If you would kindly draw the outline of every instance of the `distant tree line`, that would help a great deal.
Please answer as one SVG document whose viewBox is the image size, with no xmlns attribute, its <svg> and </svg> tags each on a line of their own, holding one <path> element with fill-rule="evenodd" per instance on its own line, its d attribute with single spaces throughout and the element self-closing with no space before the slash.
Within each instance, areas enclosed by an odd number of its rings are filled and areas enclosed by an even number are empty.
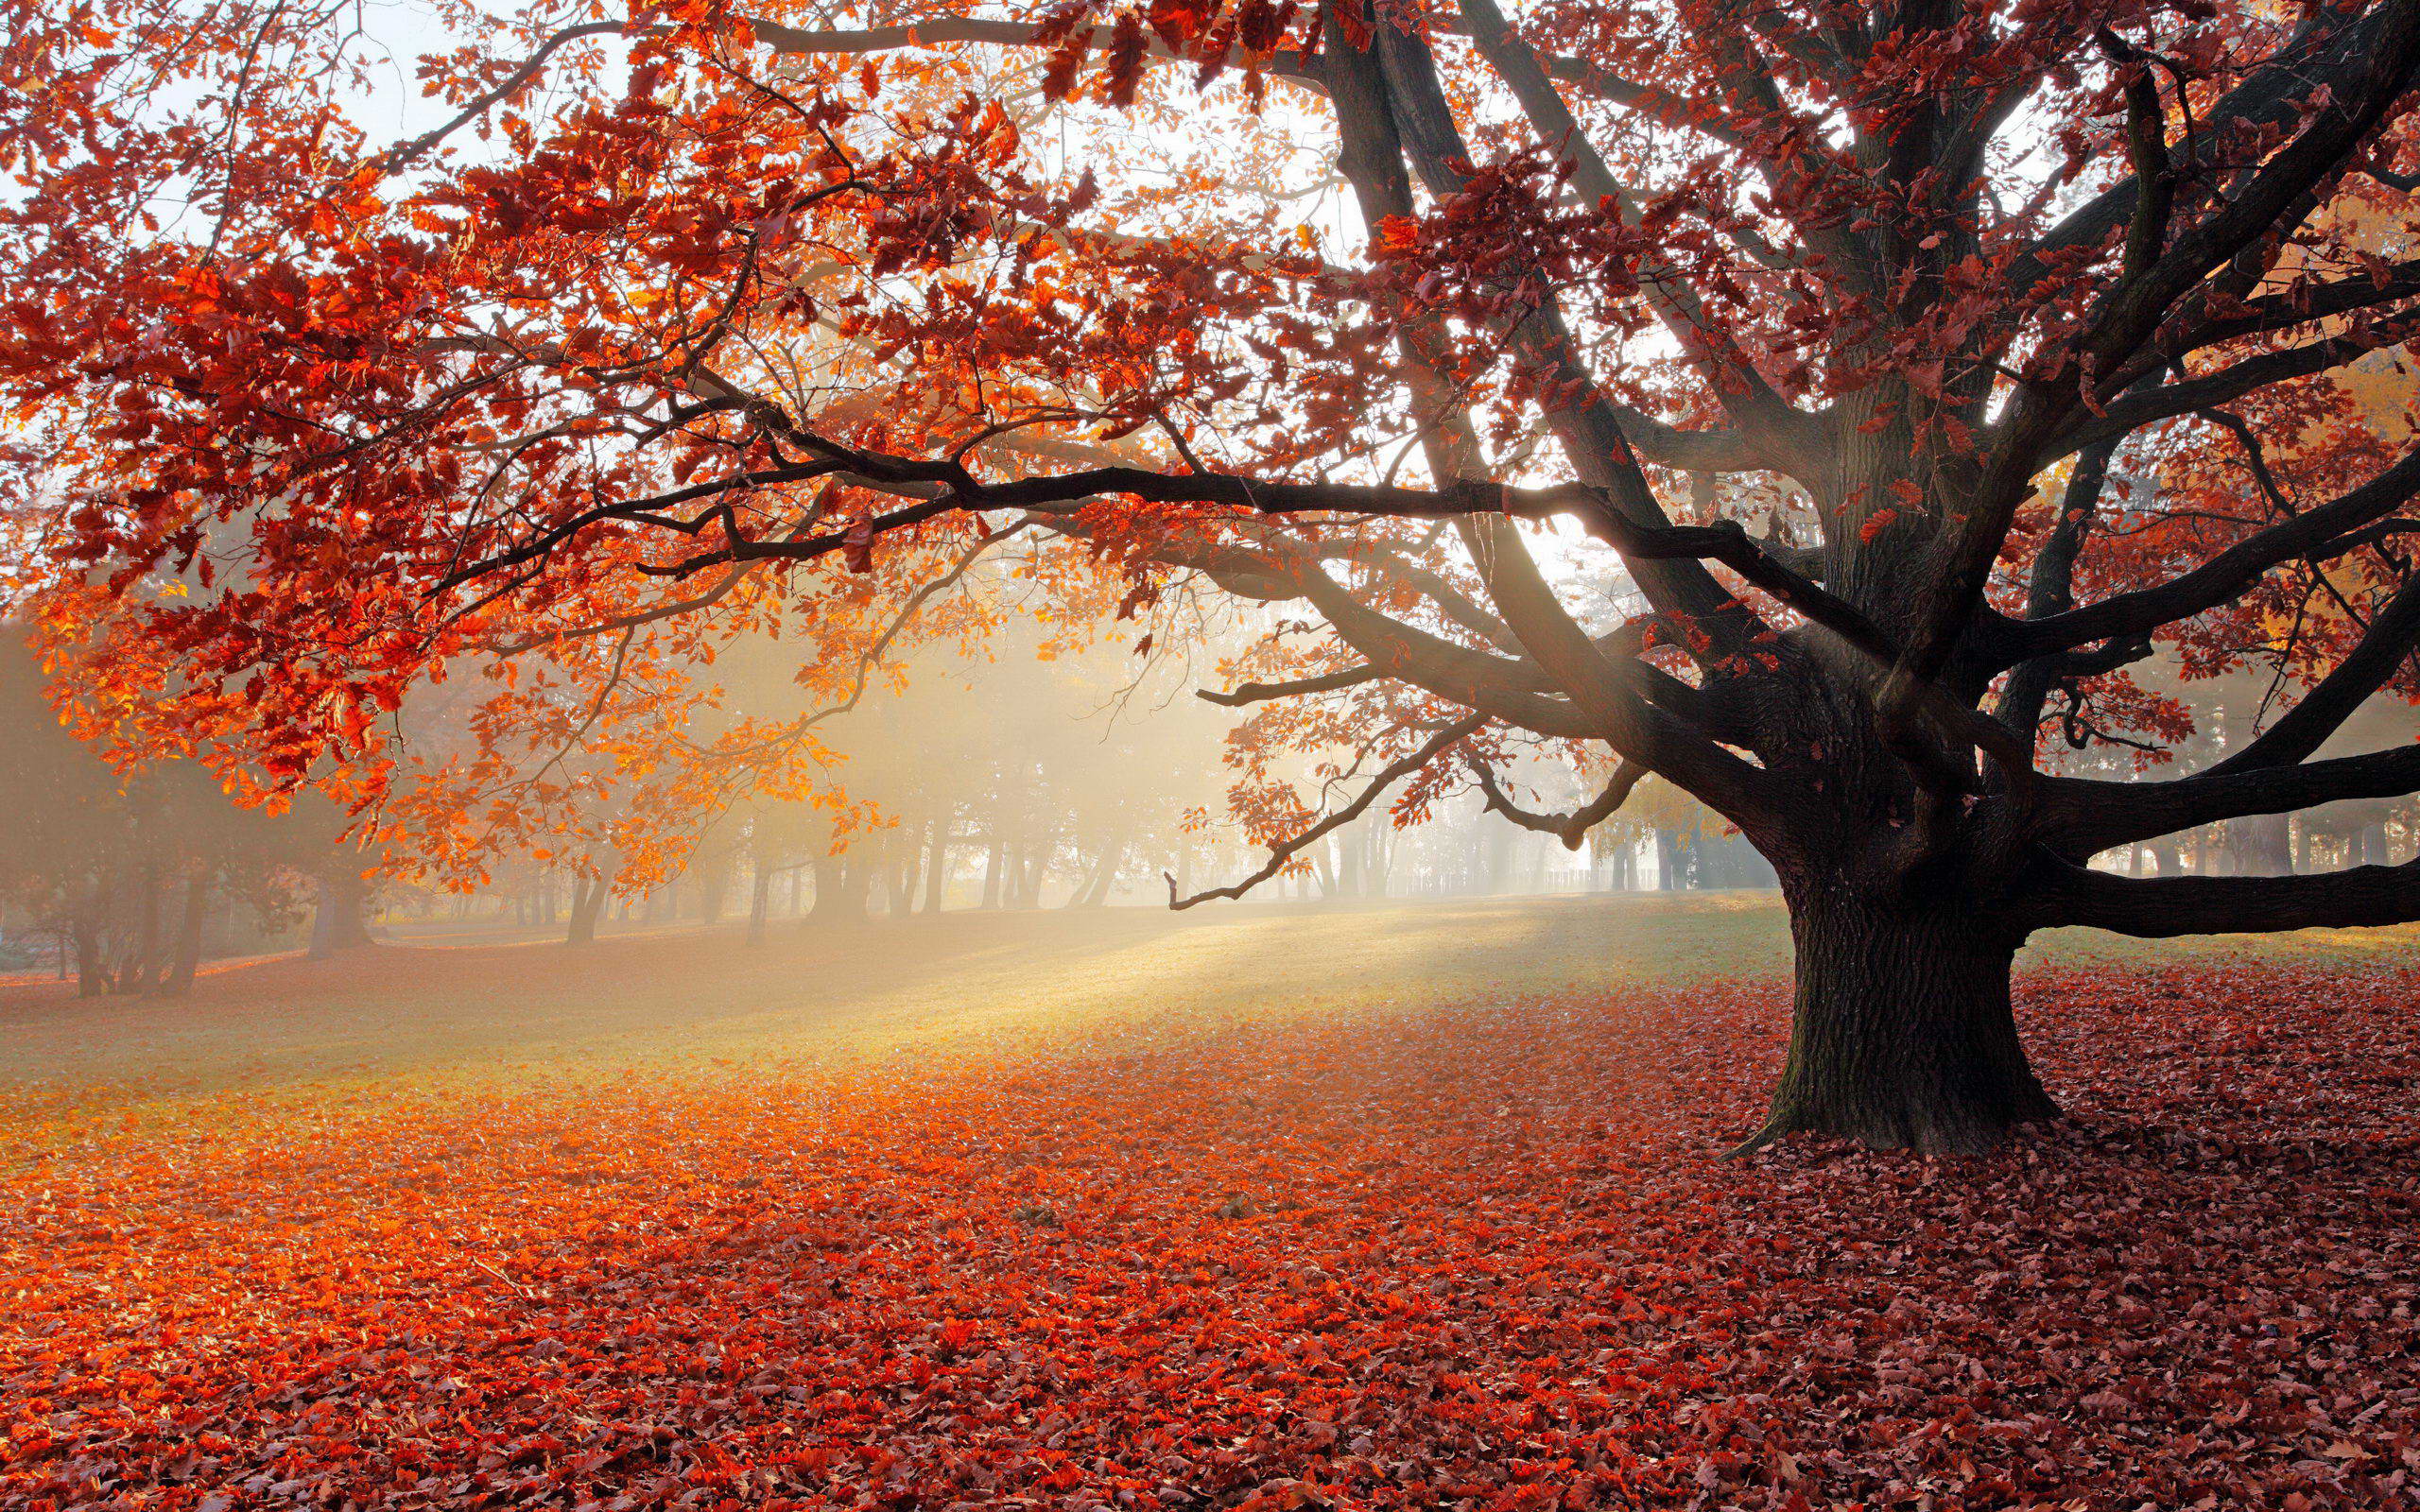
<svg viewBox="0 0 2420 1512">
<path fill-rule="evenodd" d="M 54 959 L 62 973 L 72 972 L 82 995 L 183 994 L 205 958 L 240 950 L 274 948 L 312 915 L 314 949 L 325 953 L 366 939 L 364 861 L 342 845 L 343 820 L 326 801 L 309 798 L 280 813 L 240 806 L 201 765 L 177 759 L 116 765 L 64 725 L 47 692 L 43 669 L 21 635 L 0 635 L 0 787 L 11 815 L 0 831 L 0 915 L 19 971 Z"/>
</svg>

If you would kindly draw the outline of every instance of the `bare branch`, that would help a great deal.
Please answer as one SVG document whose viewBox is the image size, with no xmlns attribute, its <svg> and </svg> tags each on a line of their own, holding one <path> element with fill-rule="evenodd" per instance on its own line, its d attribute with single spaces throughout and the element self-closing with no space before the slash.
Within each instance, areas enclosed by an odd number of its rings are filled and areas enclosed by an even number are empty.
<svg viewBox="0 0 2420 1512">
<path fill-rule="evenodd" d="M 2306 761 L 2360 706 L 2394 676 L 2420 644 L 2420 575 L 2406 581 L 2374 618 L 2359 643 L 2338 666 L 2312 687 L 2295 706 L 2247 745 L 2201 774 L 2203 780 Z"/>
<path fill-rule="evenodd" d="M 2219 406 L 2265 387 L 2344 367 L 2374 352 L 2403 343 L 2420 330 L 2420 317 L 2402 317 L 2366 332 L 2342 335 L 2252 356 L 2211 372 L 2155 387 L 2139 387 L 2055 434 L 2034 459 L 2037 467 L 2072 452 L 2118 439 L 2157 421 Z"/>
<path fill-rule="evenodd" d="M 2219 145 L 2244 129 L 2278 127 L 2291 122 L 2314 90 L 2343 85 L 2376 45 L 2385 19 L 2385 8 L 2376 8 L 2330 31 L 2330 23 L 2342 20 L 2342 12 L 2327 7 L 2311 7 L 2290 39 L 2215 106 L 2177 167 L 2204 171 L 2214 163 Z M 2131 176 L 2076 209 L 2013 263 L 2006 276 L 2010 291 L 2024 294 L 2048 274 L 2058 253 L 2097 245 L 2131 217 L 2141 184 Z"/>
<path fill-rule="evenodd" d="M 2367 483 L 2333 501 L 2256 532 L 2191 571 L 2156 586 L 2120 594 L 2048 618 L 2003 624 L 1998 636 L 2001 665 L 2106 639 L 2142 634 L 2221 605 L 2241 593 L 2275 565 L 2323 550 L 2339 537 L 2386 517 L 2420 492 L 2420 445 Z"/>
<path fill-rule="evenodd" d="M 1568 815 L 1542 815 L 1520 809 L 1505 795 L 1487 764 L 1475 758 L 1468 764 L 1486 798 L 1486 810 L 1499 814 L 1521 828 L 1557 836 L 1567 850 L 1576 850 L 1584 843 L 1587 833 L 1616 812 L 1647 772 L 1644 767 L 1626 760 L 1618 762 L 1604 789 L 1594 799 Z"/>
<path fill-rule="evenodd" d="M 1450 724 L 1408 755 L 1383 767 L 1351 803 L 1329 815 L 1298 834 L 1273 845 L 1268 864 L 1238 883 L 1181 897 L 1173 874 L 1163 873 L 1168 885 L 1171 910 L 1184 910 L 1211 900 L 1237 899 L 1281 872 L 1290 858 L 1321 838 L 1358 818 L 1388 788 L 1429 764 L 1461 741 L 1481 730 L 1489 722 L 1488 716 L 1478 715 Z"/>
<path fill-rule="evenodd" d="M 960 43 L 975 43 L 1012 47 L 1044 45 L 1041 25 L 958 16 L 942 16 L 912 23 L 854 30 L 806 30 L 765 19 L 752 19 L 750 24 L 758 40 L 777 53 L 791 55 L 860 55 Z M 1263 73 L 1317 88 L 1321 81 L 1316 65 L 1292 49 L 1275 51 L 1258 64 Z M 1145 59 L 1151 63 L 1186 62 L 1155 36 L 1148 39 Z M 1090 43 L 1096 49 L 1107 46 L 1105 38 Z"/>
<path fill-rule="evenodd" d="M 2116 442 L 2096 446 L 2078 460 L 2062 499 L 2059 520 L 2038 549 L 2029 580 L 2026 618 L 2035 621 L 2072 609 L 2073 569 L 2097 518 Z M 2055 658 L 2047 657 L 2017 666 L 2003 691 L 1996 711 L 1998 720 L 2030 740 L 2037 727 L 2051 685 L 2064 674 Z"/>
<path fill-rule="evenodd" d="M 1679 471 L 1714 473 L 1772 470 L 1774 460 L 1759 455 L 1746 433 L 1736 428 L 1712 431 L 1683 430 L 1626 405 L 1608 404 L 1617 425 L 1638 453 L 1651 462 Z"/>
<path fill-rule="evenodd" d="M 2104 26 L 2094 37 L 2104 54 L 2129 74 L 2124 87 L 2128 105 L 2126 130 L 2129 154 L 2138 188 L 2120 265 L 2129 278 L 2148 270 L 2162 250 L 2173 200 L 2174 185 L 2166 140 L 2165 113 L 2154 75 L 2141 53 Z"/>
<path fill-rule="evenodd" d="M 372 160 L 367 166 L 383 175 L 405 167 L 494 106 L 509 99 L 532 81 L 555 53 L 571 43 L 592 37 L 625 34 L 630 28 L 621 22 L 594 22 L 562 28 L 540 43 L 531 56 L 495 86 L 474 98 L 445 123 L 407 142 L 394 146 Z"/>
<path fill-rule="evenodd" d="M 2244 767 L 2221 774 L 2214 771 L 2163 782 L 2130 782 L 2054 778 L 2043 813 L 2046 833 L 2072 854 L 2086 855 L 2116 846 L 2244 816 L 2289 813 L 2335 801 L 2402 797 L 2420 789 L 2420 744 L 2360 755 L 2296 765 Z"/>
<path fill-rule="evenodd" d="M 1459 130 L 1439 101 L 1433 76 L 1419 94 L 1426 108 L 1414 127 L 1398 126 L 1399 103 L 1378 53 L 1395 28 L 1379 26 L 1364 44 L 1331 44 L 1325 62 L 1340 136 L 1339 168 L 1353 188 L 1366 224 L 1417 213 L 1406 156 L 1416 158 L 1433 194 L 1446 195 L 1461 188 Z M 1498 322 L 1498 330 L 1520 360 L 1554 375 L 1555 383 L 1578 399 L 1547 406 L 1546 420 L 1582 478 L 1611 490 L 1612 506 L 1640 526 L 1662 527 L 1670 524 L 1640 474 L 1618 423 L 1580 362 L 1550 300 L 1522 318 Z M 1754 629 L 1710 572 L 1691 560 L 1634 569 L 1634 577 L 1659 611 L 1685 615 L 1714 637 L 1721 654 L 1732 654 Z M 1403 331 L 1408 380 L 1416 390 L 1445 388 L 1410 321 Z M 1480 469 L 1478 457 L 1446 455 L 1434 470 L 1442 475 L 1467 475 Z M 1432 421 L 1422 438 L 1449 453 L 1461 449 L 1468 427 L 1452 439 Z M 1417 130 L 1424 149 L 1408 153 L 1407 137 Z M 1408 66 L 1418 72 L 1426 54 Z"/>
<path fill-rule="evenodd" d="M 1374 666 L 1362 665 L 1329 674 L 1280 683 L 1246 683 L 1227 693 L 1199 688 L 1195 695 L 1203 700 L 1224 707 L 1242 707 L 1253 703 L 1334 691 L 1379 680 L 1383 675 Z"/>
<path fill-rule="evenodd" d="M 2171 307 L 2205 277 L 2274 226 L 2313 186 L 2342 166 L 2348 155 L 2391 112 L 2420 66 L 2420 0 L 2389 0 L 2377 8 L 2377 33 L 2361 56 L 2352 60 L 2345 77 L 2306 116 L 2295 137 L 2227 195 L 2219 209 L 2180 233 L 2169 248 L 2148 266 L 2118 283 L 2096 316 L 2091 335 L 2081 350 L 2110 363 L 2131 354 L 2157 327 Z"/>
<path fill-rule="evenodd" d="M 1775 454 L 1806 441 L 1815 422 L 1790 406 L 1697 298 L 1689 280 L 1671 268 L 1651 262 L 1642 268 L 1642 289 L 1667 328 L 1706 374 L 1724 407 Z M 1640 213 L 1637 198 L 1589 142 L 1533 52 L 1512 30 L 1494 0 L 1461 0 L 1461 13 L 1476 47 L 1505 80 L 1540 139 L 1570 163 L 1575 186 L 1592 201 L 1618 203 L 1629 216 Z M 1454 163 L 1469 156 L 1439 89 L 1426 45 L 1390 18 L 1378 22 L 1378 48 L 1391 94 L 1402 111 L 1408 146 L 1432 192 L 1443 196 L 1461 187 Z"/>
<path fill-rule="evenodd" d="M 2301 284 L 2282 292 L 2246 301 L 2224 318 L 2208 318 L 2183 327 L 2183 350 L 2190 351 L 2284 330 L 2420 296 L 2420 260 L 2407 260 L 2386 266 L 2378 274 Z"/>
</svg>

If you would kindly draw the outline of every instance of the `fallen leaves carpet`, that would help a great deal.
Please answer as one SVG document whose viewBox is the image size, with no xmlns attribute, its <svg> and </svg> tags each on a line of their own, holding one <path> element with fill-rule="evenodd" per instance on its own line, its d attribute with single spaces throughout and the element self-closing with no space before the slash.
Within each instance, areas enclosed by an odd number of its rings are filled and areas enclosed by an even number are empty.
<svg viewBox="0 0 2420 1512">
<path fill-rule="evenodd" d="M 944 1507 L 2377 1508 L 2420 1504 L 2420 981 L 2404 970 L 2228 966 L 2036 971 L 2020 991 L 2043 1074 L 2076 1115 L 1996 1160 L 1950 1164 L 1799 1144 L 1736 1165 L 1713 1156 L 1753 1124 L 1786 1020 L 1778 988 L 1735 985 L 1109 1037 L 1010 1064 L 836 1078 L 742 1067 L 434 1097 L 310 1091 L 220 1098 L 173 1117 L 21 1133 L 0 1197 L 0 1500 L 10 1508 Z"/>
</svg>

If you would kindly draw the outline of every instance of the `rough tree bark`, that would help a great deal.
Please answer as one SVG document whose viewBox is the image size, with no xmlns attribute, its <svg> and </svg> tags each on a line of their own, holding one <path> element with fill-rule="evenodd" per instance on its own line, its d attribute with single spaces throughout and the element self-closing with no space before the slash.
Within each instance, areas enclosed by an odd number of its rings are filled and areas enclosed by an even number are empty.
<svg viewBox="0 0 2420 1512">
<path fill-rule="evenodd" d="M 2054 1116 L 2059 1109 L 2034 1074 L 2019 1039 L 2011 1000 L 2011 969 L 2018 939 L 1970 899 L 1938 896 L 1921 902 L 1833 876 L 1784 875 L 1796 962 L 1792 1038 L 1767 1123 L 1740 1150 L 1752 1149 L 1789 1133 L 1813 1132 L 1853 1138 L 1874 1147 L 1969 1154 L 1992 1148 L 2016 1124 Z"/>
</svg>

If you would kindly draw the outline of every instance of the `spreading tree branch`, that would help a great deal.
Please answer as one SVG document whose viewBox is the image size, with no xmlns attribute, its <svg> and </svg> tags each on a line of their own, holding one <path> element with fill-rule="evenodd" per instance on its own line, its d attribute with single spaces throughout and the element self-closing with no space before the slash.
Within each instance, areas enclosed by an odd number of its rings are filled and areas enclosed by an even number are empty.
<svg viewBox="0 0 2420 1512">
<path fill-rule="evenodd" d="M 2057 432 L 2034 458 L 2042 466 L 2069 453 L 2111 442 L 2161 421 L 2208 410 L 2266 387 L 2326 372 L 2357 361 L 2374 352 L 2403 343 L 2420 329 L 2420 317 L 2401 317 L 2368 330 L 2250 356 L 2211 372 L 2152 387 L 2137 386 L 2127 394 Z"/>
<path fill-rule="evenodd" d="M 1058 46 L 1062 39 L 1046 37 L 1041 24 L 945 15 L 906 24 L 850 30 L 800 28 L 761 18 L 749 23 L 758 41 L 777 53 L 798 56 L 833 55 L 855 56 L 952 44 L 976 43 L 1006 47 Z M 1315 61 L 1291 49 L 1282 49 L 1258 61 L 1263 73 L 1317 88 L 1322 80 Z M 1144 60 L 1156 65 L 1195 60 L 1184 59 L 1155 36 L 1147 38 Z M 1087 44 L 1096 50 L 1109 45 L 1105 35 Z"/>
<path fill-rule="evenodd" d="M 1384 675 L 1374 666 L 1362 665 L 1324 675 L 1278 683 L 1249 682 L 1226 693 L 1203 688 L 1196 690 L 1196 696 L 1211 703 L 1231 708 L 1281 698 L 1312 695 L 1362 685 L 1381 679 Z"/>
<path fill-rule="evenodd" d="M 2072 609 L 2073 570 L 2097 518 L 2116 444 L 2113 440 L 2093 448 L 2078 460 L 2062 499 L 2059 520 L 2038 548 L 2029 581 L 2025 618 L 2041 620 Z M 2048 693 L 2064 672 L 2057 658 L 2045 656 L 2015 667 L 2005 686 L 1996 711 L 2001 723 L 2030 740 L 2039 724 Z"/>
<path fill-rule="evenodd" d="M 1996 637 L 2002 666 L 2105 639 L 2140 635 L 2224 604 L 2246 591 L 2270 570 L 2289 560 L 2326 552 L 2341 537 L 2383 519 L 2420 492 L 2420 445 L 2369 481 L 2334 500 L 2257 531 L 2191 571 L 2155 586 L 2118 594 L 2081 608 L 2041 619 L 2003 624 Z"/>
<path fill-rule="evenodd" d="M 1171 910 L 1183 910 L 1217 899 L 1237 899 L 1281 872 L 1292 857 L 1320 839 L 1359 817 L 1385 791 L 1403 779 L 1418 771 L 1490 723 L 1486 715 L 1478 715 L 1447 725 L 1409 754 L 1384 766 L 1355 799 L 1300 833 L 1272 846 L 1268 863 L 1238 883 L 1181 897 L 1174 874 L 1164 873 L 1169 891 Z"/>
<path fill-rule="evenodd" d="M 2406 581 L 2374 618 L 2351 652 L 2271 727 L 2241 748 L 2205 770 L 2196 781 L 2217 778 L 2306 761 L 2363 702 L 2384 686 L 2420 645 L 2420 575 Z"/>
<path fill-rule="evenodd" d="M 626 34 L 631 28 L 624 23 L 608 21 L 576 25 L 556 32 L 540 43 L 527 60 L 493 87 L 474 97 L 448 121 L 413 139 L 388 148 L 367 165 L 379 174 L 390 174 L 407 166 L 494 106 L 508 100 L 534 80 L 556 52 L 572 43 L 593 37 Z"/>
<path fill-rule="evenodd" d="M 1619 761 L 1605 786 L 1597 797 L 1571 813 L 1563 815 L 1543 815 L 1518 808 L 1505 794 L 1486 762 L 1475 758 L 1468 764 L 1486 799 L 1486 811 L 1496 813 L 1521 828 L 1556 836 L 1567 850 L 1578 850 L 1589 832 L 1618 810 L 1646 773 L 1646 768 L 1627 760 Z"/>
<path fill-rule="evenodd" d="M 2210 772 L 2163 782 L 2121 782 L 2058 778 L 2043 807 L 2043 828 L 2067 852 L 2080 856 L 2206 824 L 2248 816 L 2287 813 L 2335 801 L 2401 797 L 2420 789 L 2420 744 L 2360 755 L 2296 765 L 2245 767 L 2222 774 Z"/>
<path fill-rule="evenodd" d="M 2219 208 L 2177 235 L 2165 252 L 2137 273 L 2122 278 L 2103 301 L 2079 352 L 2094 354 L 2106 367 L 2127 356 L 2157 329 L 2170 308 L 2206 276 L 2268 231 L 2317 183 L 2342 167 L 2358 145 L 2387 117 L 2420 66 L 2420 0 L 2388 0 L 2377 8 L 2377 31 L 2370 45 L 2317 105 L 2305 113 L 2297 135 L 2228 194 Z"/>
<path fill-rule="evenodd" d="M 2392 925 L 2420 919 L 2420 860 L 2397 866 L 2367 866 L 2310 876 L 2133 879 L 2080 867 L 2064 867 L 2027 905 L 2027 917 L 2035 927 L 2085 926 L 2140 937 L 2167 937 L 2178 935 Z"/>
<path fill-rule="evenodd" d="M 2336 90 L 2350 79 L 2378 41 L 2385 19 L 2383 8 L 2373 9 L 2346 23 L 2339 9 L 2315 6 L 2307 10 L 2290 38 L 2207 112 L 2204 125 L 2171 170 L 2204 175 L 2216 164 L 2221 146 L 2247 131 L 2278 128 L 2293 121 L 2307 100 L 2319 89 Z M 2143 185 L 2131 176 L 2074 210 L 2011 264 L 2004 278 L 2009 293 L 2023 296 L 2047 277 L 2061 255 L 2101 244 L 2118 227 L 2128 222 Z"/>
</svg>

